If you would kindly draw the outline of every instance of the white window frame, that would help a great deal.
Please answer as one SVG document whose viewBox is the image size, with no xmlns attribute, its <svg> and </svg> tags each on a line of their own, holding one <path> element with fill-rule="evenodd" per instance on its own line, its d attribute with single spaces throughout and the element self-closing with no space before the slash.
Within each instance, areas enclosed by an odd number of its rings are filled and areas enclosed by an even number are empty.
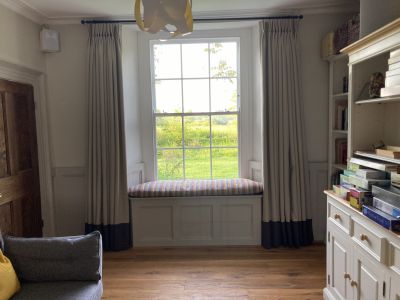
<svg viewBox="0 0 400 300">
<path fill-rule="evenodd" d="M 210 174 L 213 178 L 212 151 L 214 149 L 238 149 L 238 176 L 240 176 L 240 151 L 241 147 L 240 142 L 240 117 L 241 111 L 240 106 L 241 100 L 241 91 L 240 87 L 241 83 L 240 72 L 240 37 L 224 37 L 222 38 L 203 38 L 181 39 L 175 39 L 166 41 L 152 40 L 150 42 L 150 66 L 152 97 L 152 110 L 153 114 L 152 118 L 153 122 L 153 134 L 154 142 L 153 144 L 155 156 L 154 162 L 155 176 L 158 176 L 157 150 L 182 150 L 183 154 L 183 177 L 186 178 L 186 171 L 185 150 L 206 149 L 210 149 Z M 230 112 L 211 112 L 211 88 L 209 92 L 210 110 L 209 112 L 204 112 L 184 113 L 184 105 L 182 108 L 182 113 L 156 113 L 155 80 L 182 80 L 186 79 L 182 77 L 180 78 L 156 79 L 154 72 L 155 68 L 154 63 L 154 45 L 167 44 L 181 44 L 218 43 L 223 43 L 225 42 L 235 42 L 237 45 L 237 61 L 236 59 L 237 74 L 236 78 L 237 82 L 237 110 Z M 237 146 L 213 146 L 211 134 L 212 126 L 211 117 L 219 115 L 237 115 L 237 129 L 238 139 Z M 169 117 L 182 117 L 182 147 L 170 148 L 161 148 L 157 147 L 156 120 L 157 117 Z M 210 120 L 209 126 L 210 134 L 210 147 L 185 147 L 184 120 L 186 116 L 208 116 Z M 210 52 L 208 55 L 208 70 L 210 73 Z M 214 77 L 216 79 L 233 78 L 231 77 Z M 207 79 L 205 78 L 187 78 L 190 79 Z M 182 95 L 183 97 L 183 85 L 181 85 Z M 182 51 L 180 59 L 182 65 Z M 209 80 L 213 79 L 209 73 Z M 182 105 L 184 104 L 182 98 Z"/>
<path fill-rule="evenodd" d="M 199 30 L 190 35 L 179 39 L 179 42 L 191 43 L 200 41 L 207 42 L 213 40 L 232 40 L 236 39 L 240 40 L 238 55 L 239 64 L 238 67 L 238 77 L 240 77 L 238 85 L 238 148 L 239 164 L 238 168 L 240 177 L 249 178 L 248 164 L 252 160 L 253 146 L 253 128 L 252 112 L 253 104 L 251 88 L 252 62 L 251 52 L 252 42 L 252 32 L 251 28 L 239 28 L 237 29 Z M 152 64 L 152 45 L 160 40 L 166 38 L 165 34 L 152 35 L 140 32 L 138 41 L 139 59 L 139 74 L 140 122 L 142 142 L 142 156 L 145 167 L 146 181 L 157 180 L 156 160 L 157 160 L 155 132 L 155 116 L 153 111 L 154 103 L 153 87 Z M 178 41 L 173 39 L 165 41 L 165 43 L 175 43 Z"/>
</svg>

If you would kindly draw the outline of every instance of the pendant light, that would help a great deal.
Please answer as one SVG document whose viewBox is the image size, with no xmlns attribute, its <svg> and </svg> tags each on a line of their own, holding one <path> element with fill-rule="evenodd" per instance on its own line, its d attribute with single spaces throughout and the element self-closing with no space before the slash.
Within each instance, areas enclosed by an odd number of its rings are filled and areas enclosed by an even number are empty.
<svg viewBox="0 0 400 300">
<path fill-rule="evenodd" d="M 140 29 L 146 32 L 152 33 L 156 33 L 160 31 L 166 31 L 170 33 L 172 37 L 182 36 L 191 33 L 193 30 L 193 26 L 192 5 L 190 0 L 136 0 L 135 7 L 135 16 L 136 22 Z M 143 3 L 144 12 L 143 13 L 143 19 L 141 12 L 141 3 Z"/>
</svg>

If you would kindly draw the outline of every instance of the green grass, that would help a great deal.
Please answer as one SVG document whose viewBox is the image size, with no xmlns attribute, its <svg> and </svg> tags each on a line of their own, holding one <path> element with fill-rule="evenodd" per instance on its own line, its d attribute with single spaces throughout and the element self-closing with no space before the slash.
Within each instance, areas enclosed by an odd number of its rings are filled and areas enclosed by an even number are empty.
<svg viewBox="0 0 400 300">
<path fill-rule="evenodd" d="M 209 117 L 199 116 L 194 117 L 187 117 L 184 119 L 185 151 L 185 174 L 187 179 L 202 179 L 211 178 L 210 158 L 212 155 L 212 178 L 233 178 L 238 177 L 238 152 L 237 148 L 222 148 L 212 149 L 210 156 L 210 149 L 205 147 L 210 147 L 210 121 Z M 158 150 L 157 155 L 158 179 L 183 179 L 184 175 L 183 168 L 183 149 L 165 150 L 159 148 L 182 148 L 182 121 L 181 117 L 158 117 L 157 122 L 156 133 Z M 213 146 L 224 147 L 238 147 L 238 138 L 237 115 L 231 115 L 229 116 L 213 116 L 211 119 L 211 133 Z M 192 147 L 204 147 L 204 149 L 189 149 Z"/>
</svg>

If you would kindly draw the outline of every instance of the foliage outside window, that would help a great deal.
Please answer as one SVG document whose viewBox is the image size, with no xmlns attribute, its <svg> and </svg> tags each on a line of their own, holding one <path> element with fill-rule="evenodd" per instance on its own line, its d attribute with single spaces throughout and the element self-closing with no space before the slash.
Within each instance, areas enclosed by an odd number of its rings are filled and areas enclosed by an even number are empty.
<svg viewBox="0 0 400 300">
<path fill-rule="evenodd" d="M 198 42 L 183 42 L 175 41 L 167 43 L 156 42 L 152 46 L 152 56 L 153 105 L 155 125 L 155 138 L 157 175 L 158 179 L 189 179 L 234 178 L 239 176 L 238 164 L 239 140 L 238 135 L 239 99 L 238 86 L 239 88 L 238 40 L 229 40 L 223 39 Z"/>
</svg>

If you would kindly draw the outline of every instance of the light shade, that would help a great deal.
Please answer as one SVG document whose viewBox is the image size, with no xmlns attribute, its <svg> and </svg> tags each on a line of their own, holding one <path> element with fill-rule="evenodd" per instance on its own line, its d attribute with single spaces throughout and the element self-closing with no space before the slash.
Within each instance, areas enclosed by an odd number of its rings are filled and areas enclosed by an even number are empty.
<svg viewBox="0 0 400 300">
<path fill-rule="evenodd" d="M 171 33 L 173 37 L 187 34 L 193 32 L 193 22 L 192 9 L 190 0 L 141 0 L 136 0 L 135 9 L 135 17 L 137 24 L 143 31 L 151 33 L 156 33 L 160 31 L 167 31 Z M 142 1 L 144 9 L 143 20 L 141 13 L 141 5 Z M 176 27 L 170 30 L 170 26 Z"/>
</svg>

